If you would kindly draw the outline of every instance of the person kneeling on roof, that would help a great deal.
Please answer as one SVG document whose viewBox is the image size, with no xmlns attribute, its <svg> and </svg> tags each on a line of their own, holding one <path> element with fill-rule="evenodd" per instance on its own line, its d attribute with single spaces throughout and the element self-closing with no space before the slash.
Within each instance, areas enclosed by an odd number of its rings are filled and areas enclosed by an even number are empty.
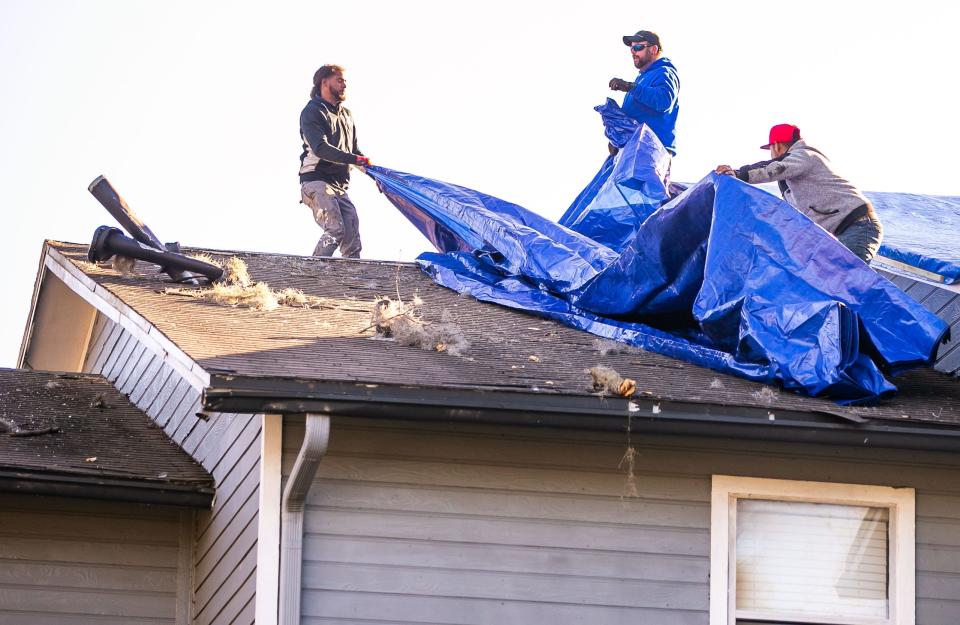
<svg viewBox="0 0 960 625">
<path fill-rule="evenodd" d="M 715 173 L 730 175 L 749 183 L 762 183 L 776 181 L 785 200 L 834 236 L 864 262 L 868 262 L 876 255 L 882 239 L 882 226 L 870 202 L 855 186 L 834 172 L 828 159 L 824 154 L 804 142 L 797 127 L 789 124 L 778 124 L 771 128 L 768 143 L 760 148 L 770 150 L 771 159 L 733 169 L 726 164 L 716 167 Z"/>
</svg>

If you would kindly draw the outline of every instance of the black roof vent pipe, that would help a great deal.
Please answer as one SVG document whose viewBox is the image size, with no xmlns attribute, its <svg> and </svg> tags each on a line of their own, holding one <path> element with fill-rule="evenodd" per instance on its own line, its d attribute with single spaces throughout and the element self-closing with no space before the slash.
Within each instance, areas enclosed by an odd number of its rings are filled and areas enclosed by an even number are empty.
<svg viewBox="0 0 960 625">
<path fill-rule="evenodd" d="M 115 255 L 126 256 L 156 264 L 175 281 L 182 282 L 191 280 L 196 284 L 195 273 L 203 276 L 212 283 L 220 279 L 224 273 L 220 267 L 174 252 L 152 248 L 144 245 L 138 241 L 124 235 L 120 229 L 108 226 L 99 226 L 96 231 L 88 251 L 88 259 L 92 262 L 102 262 L 110 259 Z"/>
<path fill-rule="evenodd" d="M 205 276 L 209 282 L 214 282 L 222 277 L 222 268 L 179 254 L 179 245 L 175 243 L 164 245 L 145 223 L 140 220 L 106 178 L 100 175 L 89 185 L 88 190 L 124 228 L 133 238 L 126 237 L 119 229 L 101 225 L 96 231 L 88 252 L 88 258 L 92 263 L 105 261 L 116 255 L 127 256 L 159 265 L 161 271 L 167 273 L 173 281 L 198 284 L 197 275 Z"/>
</svg>

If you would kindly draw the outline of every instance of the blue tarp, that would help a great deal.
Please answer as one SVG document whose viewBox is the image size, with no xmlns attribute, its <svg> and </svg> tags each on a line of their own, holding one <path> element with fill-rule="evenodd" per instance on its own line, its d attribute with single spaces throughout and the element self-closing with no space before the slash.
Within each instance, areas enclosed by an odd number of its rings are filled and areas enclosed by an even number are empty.
<svg viewBox="0 0 960 625">
<path fill-rule="evenodd" d="M 663 206 L 663 149 L 647 128 L 626 125 L 609 103 L 604 113 L 609 140 L 620 148 L 565 214 L 559 225 L 517 205 L 464 187 L 380 167 L 366 169 L 388 198 L 440 251 L 421 254 L 417 263 L 440 284 L 477 298 L 548 317 L 601 336 L 739 376 L 845 402 L 871 401 L 896 390 L 883 374 L 929 364 L 948 326 L 859 260 L 822 229 L 780 199 L 728 176 L 711 174 Z"/>
<path fill-rule="evenodd" d="M 884 238 L 879 251 L 880 255 L 942 276 L 947 284 L 960 283 L 960 244 L 958 240 L 960 229 L 960 196 L 931 196 L 902 193 L 866 192 L 884 225 Z"/>
<path fill-rule="evenodd" d="M 866 192 L 884 225 L 884 239 L 879 251 L 879 255 L 940 275 L 946 284 L 960 283 L 960 246 L 957 242 L 957 234 L 960 230 L 960 197 L 881 192 Z M 642 194 L 631 191 L 634 187 L 616 183 L 620 181 L 610 177 L 613 167 L 613 157 L 608 157 L 595 177 L 574 201 L 558 222 L 616 249 L 622 249 L 631 232 L 660 204 L 645 199 Z M 608 99 L 606 103 L 596 108 L 603 120 L 606 136 L 612 145 L 622 149 L 635 131 L 638 123 L 626 115 L 615 101 Z M 665 152 L 658 142 L 644 153 L 648 163 L 661 177 L 667 161 Z M 662 196 L 652 187 L 647 197 L 654 199 Z"/>
<path fill-rule="evenodd" d="M 668 196 L 663 179 L 669 166 L 670 156 L 653 133 L 645 125 L 637 135 L 638 123 L 626 115 L 611 98 L 606 103 L 595 108 L 603 118 L 606 136 L 610 144 L 623 151 L 616 160 L 611 155 L 605 160 L 597 174 L 578 196 L 557 223 L 583 234 L 617 251 L 622 250 L 633 236 L 640 224 L 661 205 Z M 625 149 L 632 139 L 635 143 Z"/>
</svg>

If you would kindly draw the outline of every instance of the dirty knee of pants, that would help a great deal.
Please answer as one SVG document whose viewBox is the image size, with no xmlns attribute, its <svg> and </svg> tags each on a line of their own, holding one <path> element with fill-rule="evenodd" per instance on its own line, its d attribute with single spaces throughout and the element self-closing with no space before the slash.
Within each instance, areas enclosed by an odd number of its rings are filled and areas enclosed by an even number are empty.
<svg viewBox="0 0 960 625">
<path fill-rule="evenodd" d="M 314 250 L 314 256 L 332 256 L 338 247 L 344 257 L 358 257 L 361 248 L 356 210 L 346 193 L 334 189 L 325 183 L 317 181 L 302 184 L 302 192 L 303 202 L 310 208 L 317 224 L 323 229 L 323 233 Z"/>
<path fill-rule="evenodd" d="M 340 242 L 325 232 L 321 237 L 316 245 L 312 255 L 315 256 L 332 256 L 340 244 Z"/>
</svg>

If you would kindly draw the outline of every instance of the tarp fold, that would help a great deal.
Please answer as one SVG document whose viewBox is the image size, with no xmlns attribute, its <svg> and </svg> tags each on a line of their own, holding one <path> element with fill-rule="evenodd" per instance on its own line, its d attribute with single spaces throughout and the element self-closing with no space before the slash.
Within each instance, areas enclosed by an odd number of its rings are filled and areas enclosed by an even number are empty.
<svg viewBox="0 0 960 625">
<path fill-rule="evenodd" d="M 433 243 L 439 253 L 422 253 L 417 262 L 439 284 L 483 300 L 541 315 L 594 334 L 724 372 L 813 395 L 825 395 L 842 402 L 871 401 L 896 390 L 884 375 L 930 364 L 947 325 L 869 267 L 813 222 L 778 198 L 731 177 L 711 174 L 664 205 L 669 156 L 646 126 L 630 125 L 613 102 L 598 108 L 605 119 L 608 139 L 618 148 L 557 224 L 517 205 L 468 188 L 380 167 L 366 169 L 390 201 Z"/>
</svg>

